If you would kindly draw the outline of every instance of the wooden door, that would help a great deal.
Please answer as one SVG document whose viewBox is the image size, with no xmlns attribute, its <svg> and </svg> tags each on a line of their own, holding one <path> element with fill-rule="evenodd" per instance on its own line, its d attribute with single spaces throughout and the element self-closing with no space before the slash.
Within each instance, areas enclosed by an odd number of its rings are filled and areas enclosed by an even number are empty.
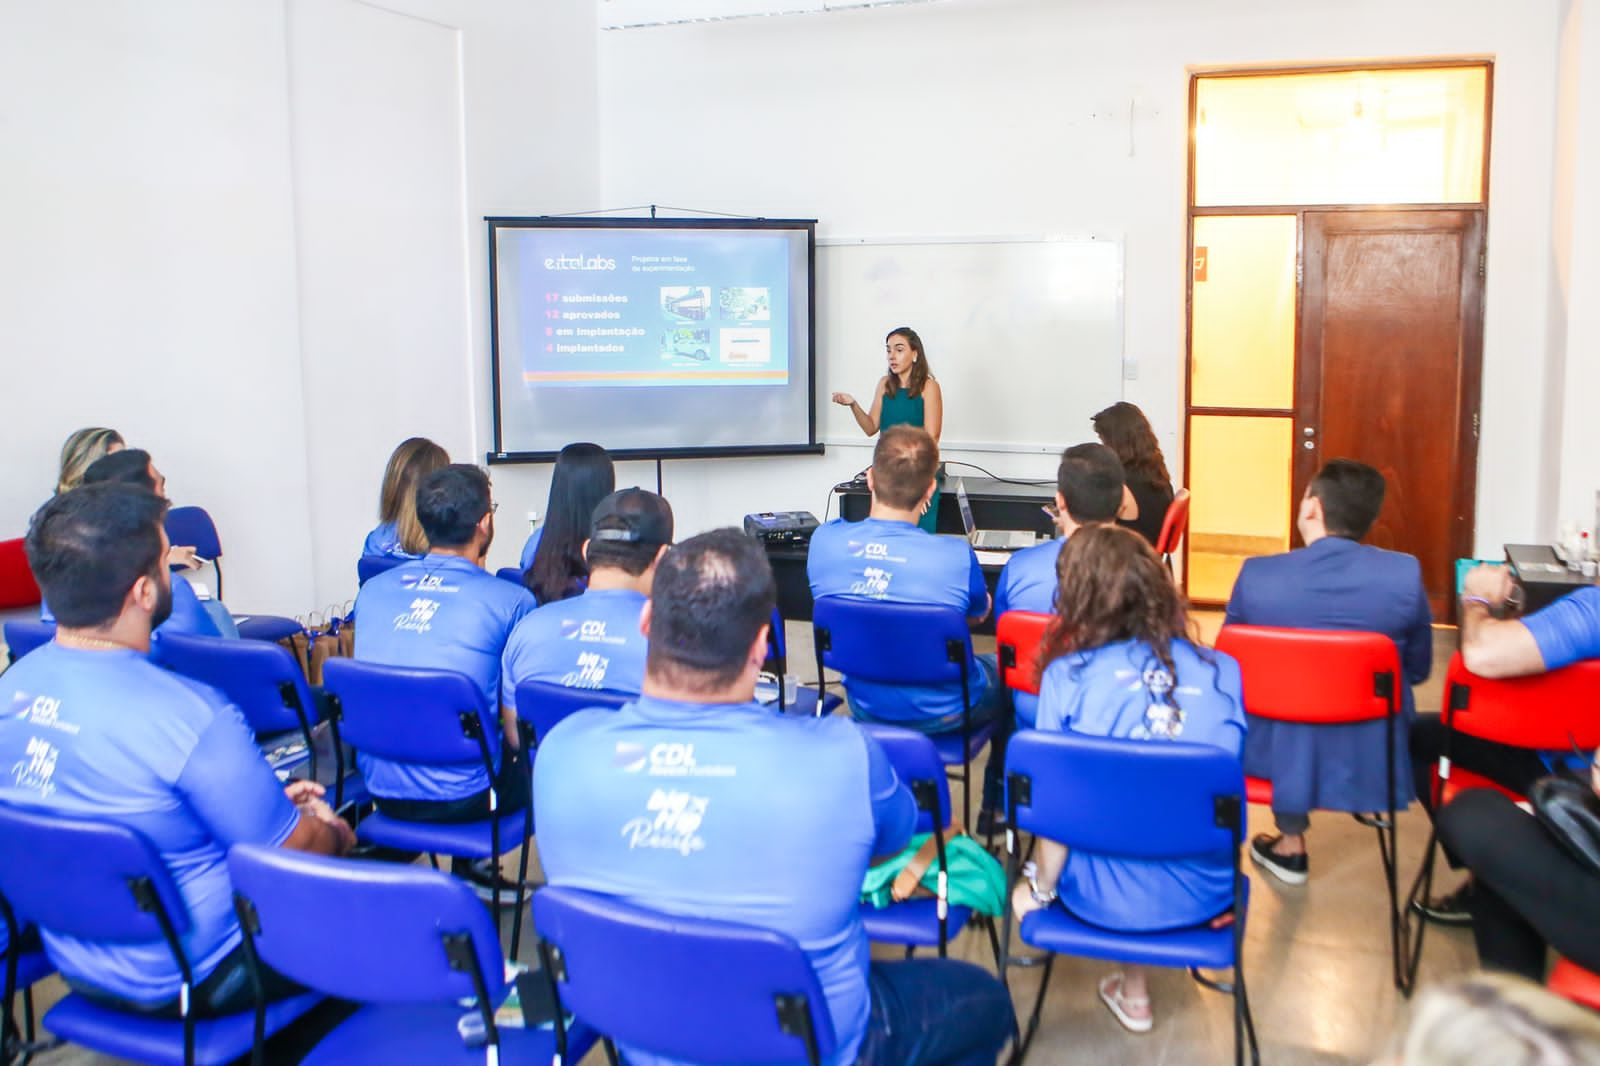
<svg viewBox="0 0 1600 1066">
<path fill-rule="evenodd" d="M 1454 609 L 1454 559 L 1472 555 L 1482 341 L 1483 212 L 1476 210 L 1306 211 L 1303 235 L 1303 277 L 1295 429 L 1295 499 L 1299 499 L 1318 466 L 1336 456 L 1374 465 L 1387 478 L 1387 500 L 1367 542 L 1418 557 L 1436 621 L 1450 620 Z"/>
</svg>

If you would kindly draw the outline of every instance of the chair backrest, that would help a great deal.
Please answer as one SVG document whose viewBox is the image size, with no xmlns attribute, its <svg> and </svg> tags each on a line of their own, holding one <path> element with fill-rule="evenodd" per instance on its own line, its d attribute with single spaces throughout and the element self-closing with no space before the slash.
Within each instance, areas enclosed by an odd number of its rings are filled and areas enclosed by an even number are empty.
<svg viewBox="0 0 1600 1066">
<path fill-rule="evenodd" d="M 1021 611 L 1007 611 L 997 620 L 996 635 L 998 658 L 1004 684 L 1013 690 L 1038 695 L 1041 677 L 1038 656 L 1045 631 L 1054 616 L 1049 614 Z"/>
<path fill-rule="evenodd" d="M 452 671 L 377 665 L 346 658 L 330 658 L 324 665 L 324 690 L 339 701 L 342 739 L 365 754 L 404 763 L 447 765 L 481 761 L 486 749 L 480 746 L 499 727 L 498 715 L 490 716 L 482 694 L 469 677 Z"/>
<path fill-rule="evenodd" d="M 768 650 L 768 661 L 786 668 L 787 654 L 787 645 L 784 621 L 777 607 L 773 608 L 769 625 Z"/>
<path fill-rule="evenodd" d="M 52 623 L 29 621 L 12 621 L 0 626 L 10 657 L 14 661 L 52 640 L 56 631 L 56 626 Z"/>
<path fill-rule="evenodd" d="M 218 533 L 213 521 L 205 509 L 197 506 L 172 507 L 166 514 L 165 527 L 170 542 L 175 545 L 192 546 L 199 556 L 215 561 L 221 557 L 222 551 Z"/>
<path fill-rule="evenodd" d="M 951 804 L 947 774 L 934 744 L 928 736 L 909 730 L 872 722 L 858 722 L 857 726 L 877 742 L 887 756 L 897 775 L 912 791 L 918 805 L 917 834 L 934 831 L 933 812 L 937 810 L 940 828 L 948 827 L 951 816 Z"/>
<path fill-rule="evenodd" d="M 315 718 L 315 707 L 302 671 L 288 650 L 276 643 L 262 640 L 236 640 L 165 633 L 154 646 L 157 663 L 174 672 L 215 687 L 240 708 L 250 728 L 261 735 L 296 730 Z"/>
<path fill-rule="evenodd" d="M 125 943 L 162 942 L 165 938 L 156 909 L 162 909 L 180 938 L 189 928 L 188 912 L 159 853 L 144 835 L 115 823 L 74 818 L 7 805 L 0 807 L 0 892 L 19 915 L 52 932 L 91 941 Z"/>
<path fill-rule="evenodd" d="M 813 618 L 816 645 L 823 664 L 851 679 L 894 684 L 933 684 L 958 682 L 971 655 L 970 632 L 962 612 L 954 608 L 919 604 L 903 604 L 841 596 L 824 596 L 815 600 Z"/>
<path fill-rule="evenodd" d="M 1236 659 L 1241 667 L 1245 710 L 1261 718 L 1319 724 L 1349 723 L 1383 718 L 1400 707 L 1399 690 L 1402 679 L 1398 651 L 1392 639 L 1383 634 L 1359 631 L 1312 630 L 1236 625 L 1222 627 L 1214 647 Z"/>
<path fill-rule="evenodd" d="M 228 854 L 229 873 L 256 948 L 265 964 L 307 987 L 349 1000 L 369 1002 L 448 1001 L 477 995 L 470 965 L 476 967 L 495 1002 L 504 988 L 504 962 L 490 913 L 466 884 L 442 872 L 423 867 L 332 858 L 255 845 L 235 845 Z"/>
<path fill-rule="evenodd" d="M 0 541 L 0 609 L 16 609 L 36 606 L 41 602 L 42 596 L 26 558 L 23 538 Z"/>
<path fill-rule="evenodd" d="M 1016 802 L 1017 828 L 1096 855 L 1145 860 L 1171 860 L 1224 854 L 1234 848 L 1242 816 L 1244 778 L 1239 757 L 1212 745 L 1105 738 L 1067 732 L 1021 730 L 1010 740 L 1006 755 L 1007 788 Z"/>
<path fill-rule="evenodd" d="M 1187 528 L 1190 506 L 1190 492 L 1186 487 L 1178 491 L 1169 505 L 1154 549 L 1158 554 L 1167 555 L 1175 553 L 1180 545 Z"/>
<path fill-rule="evenodd" d="M 521 587 L 524 583 L 524 573 L 519 567 L 501 567 L 495 571 L 495 576 L 500 579 Z"/>
<path fill-rule="evenodd" d="M 1566 750 L 1575 745 L 1585 751 L 1600 747 L 1600 660 L 1583 660 L 1555 671 L 1515 678 L 1489 680 L 1470 673 L 1458 652 L 1450 660 L 1446 681 L 1445 712 L 1452 727 L 1474 737 L 1510 746 L 1540 750 Z"/>
<path fill-rule="evenodd" d="M 560 722 L 577 711 L 592 707 L 612 709 L 620 707 L 638 697 L 629 694 L 607 690 L 573 688 L 546 681 L 527 680 L 517 686 L 514 697 L 517 716 L 533 726 L 536 745 Z"/>
<path fill-rule="evenodd" d="M 358 560 L 357 566 L 358 576 L 358 587 L 364 584 L 373 577 L 402 564 L 407 560 L 384 555 L 362 555 Z"/>
<path fill-rule="evenodd" d="M 825 1057 L 837 1048 L 829 1008 L 808 958 L 793 939 L 774 931 L 686 916 L 667 916 L 588 892 L 551 885 L 534 894 L 533 913 L 564 1009 L 616 1042 L 667 1057 L 705 1063 L 744 1062 L 792 1062 L 806 1058 L 805 1029 L 813 1032 L 818 1055 Z"/>
</svg>

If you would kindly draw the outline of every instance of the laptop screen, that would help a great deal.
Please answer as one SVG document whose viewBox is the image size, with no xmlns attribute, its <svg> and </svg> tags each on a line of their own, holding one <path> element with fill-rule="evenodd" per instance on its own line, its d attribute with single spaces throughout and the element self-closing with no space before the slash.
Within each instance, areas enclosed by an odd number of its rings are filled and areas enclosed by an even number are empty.
<svg viewBox="0 0 1600 1066">
<path fill-rule="evenodd" d="M 957 480 L 957 496 L 959 508 L 965 531 L 970 541 L 975 529 L 974 521 L 969 498 L 962 478 Z"/>
</svg>

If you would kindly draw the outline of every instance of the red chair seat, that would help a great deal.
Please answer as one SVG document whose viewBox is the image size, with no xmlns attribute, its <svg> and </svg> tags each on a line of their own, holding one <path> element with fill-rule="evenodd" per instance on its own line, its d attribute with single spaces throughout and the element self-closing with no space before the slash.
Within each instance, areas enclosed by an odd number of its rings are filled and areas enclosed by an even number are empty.
<svg viewBox="0 0 1600 1066">
<path fill-rule="evenodd" d="M 1564 959 L 1559 959 L 1549 977 L 1546 987 L 1567 999 L 1591 1009 L 1600 1010 L 1600 976 Z"/>
<path fill-rule="evenodd" d="M 1452 767 L 1451 775 L 1443 790 L 1440 801 L 1440 807 L 1448 803 L 1467 790 L 1487 788 L 1500 792 L 1517 802 L 1525 802 L 1525 797 L 1489 779 L 1459 767 Z M 1437 769 L 1434 773 L 1435 786 L 1437 789 Z"/>
<path fill-rule="evenodd" d="M 1268 779 L 1247 776 L 1245 780 L 1247 803 L 1270 806 L 1273 796 L 1272 782 Z"/>
</svg>

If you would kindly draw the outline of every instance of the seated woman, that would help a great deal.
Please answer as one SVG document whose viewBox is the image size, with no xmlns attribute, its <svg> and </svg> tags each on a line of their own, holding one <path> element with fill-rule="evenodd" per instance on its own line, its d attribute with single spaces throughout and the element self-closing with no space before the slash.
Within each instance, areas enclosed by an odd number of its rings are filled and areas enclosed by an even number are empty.
<svg viewBox="0 0 1600 1066">
<path fill-rule="evenodd" d="M 85 471 L 99 459 L 124 448 L 125 441 L 118 431 L 104 427 L 86 427 L 72 433 L 63 444 L 60 455 L 56 494 L 69 491 L 82 483 Z"/>
<path fill-rule="evenodd" d="M 1245 728 L 1239 667 L 1232 658 L 1197 647 L 1192 640 L 1183 596 L 1150 546 L 1134 532 L 1116 526 L 1092 525 L 1079 529 L 1064 545 L 1058 561 L 1057 616 L 1044 636 L 1037 728 L 1073 731 L 1079 734 L 1153 742 L 1178 741 L 1216 746 L 1236 755 L 1242 750 Z M 1039 839 L 1036 877 L 1014 890 L 1013 909 L 1019 916 L 1057 901 L 1080 920 L 1120 931 L 1152 931 L 1226 922 L 1232 899 L 1232 866 L 1201 861 L 1157 862 L 1098 857 Z M 1145 975 L 1131 966 L 1099 981 L 1099 996 L 1123 1026 L 1134 1032 L 1148 1032 L 1153 1024 Z"/>
<path fill-rule="evenodd" d="M 1132 508 L 1125 507 L 1118 517 L 1119 523 L 1136 531 L 1154 546 L 1159 539 L 1167 511 L 1176 494 L 1158 440 L 1145 415 L 1137 406 L 1126 402 L 1118 402 L 1093 415 L 1092 424 L 1101 442 L 1114 452 L 1123 465 L 1127 495 L 1133 502 Z"/>
<path fill-rule="evenodd" d="M 450 459 L 444 449 L 426 438 L 414 437 L 401 442 L 390 456 L 384 475 L 380 497 L 380 524 L 369 533 L 363 546 L 362 554 L 403 560 L 420 558 L 428 553 L 429 545 L 416 516 L 415 501 L 416 486 L 425 475 L 449 465 Z"/>
<path fill-rule="evenodd" d="M 520 560 L 524 583 L 542 606 L 580 594 L 587 585 L 588 569 L 582 551 L 596 506 L 616 489 L 613 462 L 605 449 L 597 444 L 580 442 L 567 445 L 559 454 L 554 470 L 543 524 L 527 540 Z"/>
</svg>

